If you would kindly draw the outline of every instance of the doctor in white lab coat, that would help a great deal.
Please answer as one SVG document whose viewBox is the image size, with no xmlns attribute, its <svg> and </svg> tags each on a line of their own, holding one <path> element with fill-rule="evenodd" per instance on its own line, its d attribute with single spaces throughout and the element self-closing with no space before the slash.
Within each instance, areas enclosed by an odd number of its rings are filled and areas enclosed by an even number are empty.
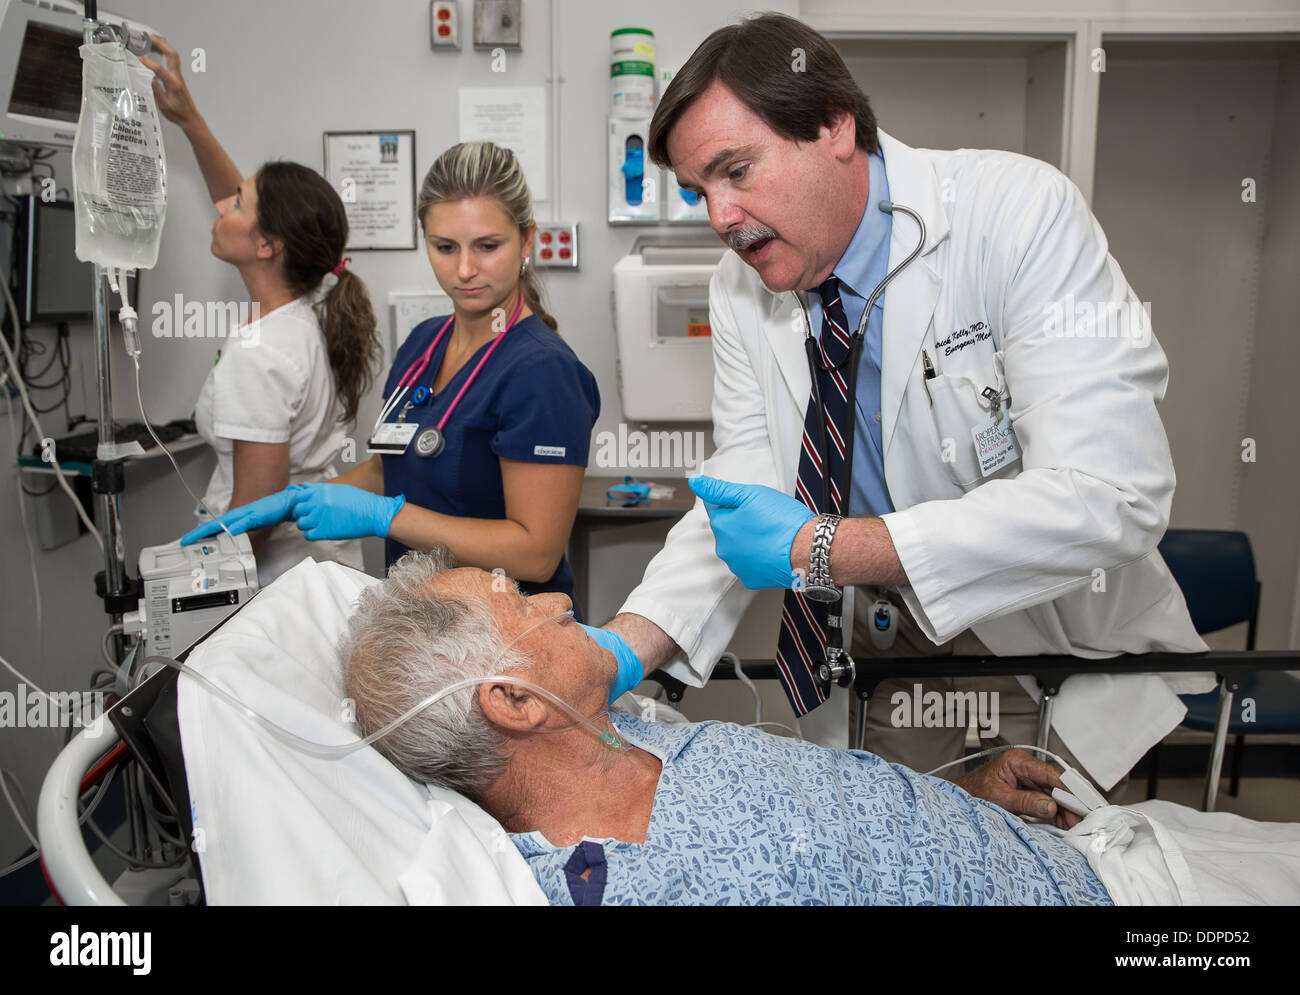
<svg viewBox="0 0 1300 995">
<path fill-rule="evenodd" d="M 969 631 L 997 655 L 1068 654 L 1089 658 L 1153 651 L 1204 651 L 1181 594 L 1155 547 L 1167 526 L 1175 479 L 1167 441 L 1156 407 L 1167 387 L 1168 364 L 1093 215 L 1073 182 L 1041 161 L 1001 151 L 912 149 L 875 128 L 866 101 L 826 40 L 788 17 L 766 15 L 716 33 L 698 49 L 665 92 L 649 142 L 652 155 L 664 153 L 682 185 L 706 194 L 712 228 L 735 249 L 722 259 L 709 287 L 715 376 L 713 415 L 716 450 L 701 474 L 777 490 L 729 517 L 729 546 L 701 501 L 682 519 L 608 629 L 620 635 L 648 671 L 661 665 L 689 685 L 703 685 L 754 595 L 733 572 L 737 558 L 768 556 L 778 568 L 806 569 L 814 520 L 783 534 L 778 523 L 794 493 L 811 382 L 804 345 L 806 293 L 830 276 L 874 197 L 867 187 L 867 157 L 878 139 L 892 201 L 918 211 L 927 227 L 922 253 L 889 284 L 885 297 L 880 385 L 884 478 L 895 512 L 843 520 L 830 547 L 831 576 L 845 591 L 845 629 L 851 631 L 855 584 L 897 588 L 921 632 L 937 645 Z M 1089 673 L 1066 681 L 1054 710 L 1053 729 L 1104 790 L 1115 784 L 1185 713 L 1176 693 L 1210 690 L 1212 675 L 1110 676 Z M 827 77 L 848 81 L 862 103 L 826 109 L 813 141 L 784 138 L 772 96 L 810 83 L 825 90 Z M 985 385 L 1008 395 L 1017 457 L 985 477 L 970 432 L 991 416 Z M 917 246 L 918 228 L 907 215 L 893 214 L 888 268 L 892 270 Z M 846 692 L 824 705 L 846 746 Z M 951 335 L 975 326 L 993 335 L 956 350 Z M 791 70 L 791 47 L 807 54 L 805 70 Z M 922 351 L 935 362 L 936 376 L 925 380 Z"/>
</svg>

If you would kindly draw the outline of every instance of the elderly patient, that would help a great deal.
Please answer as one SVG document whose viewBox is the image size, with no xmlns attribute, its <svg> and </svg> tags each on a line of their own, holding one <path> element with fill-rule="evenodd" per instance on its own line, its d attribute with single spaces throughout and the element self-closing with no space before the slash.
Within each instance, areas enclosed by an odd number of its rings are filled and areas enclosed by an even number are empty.
<svg viewBox="0 0 1300 995">
<path fill-rule="evenodd" d="M 454 568 L 445 553 L 404 555 L 383 583 L 364 591 L 343 646 L 349 693 L 366 732 L 379 728 L 446 685 L 462 678 L 512 673 L 549 690 L 633 746 L 617 750 L 534 694 L 508 683 L 479 683 L 432 706 L 375 745 L 401 770 L 416 780 L 455 789 L 477 802 L 504 826 L 553 904 L 775 903 L 1110 904 L 1107 892 L 1082 855 L 1043 828 L 1032 826 L 951 782 L 913 772 L 868 753 L 835 751 L 722 722 L 666 726 L 617 711 L 603 715 L 616 668 L 613 658 L 567 616 L 527 629 L 570 608 L 564 594 L 523 595 L 503 577 L 474 568 Z M 1050 769 L 1022 753 L 965 781 L 973 790 L 1017 795 L 1007 783 L 1059 784 Z"/>
</svg>

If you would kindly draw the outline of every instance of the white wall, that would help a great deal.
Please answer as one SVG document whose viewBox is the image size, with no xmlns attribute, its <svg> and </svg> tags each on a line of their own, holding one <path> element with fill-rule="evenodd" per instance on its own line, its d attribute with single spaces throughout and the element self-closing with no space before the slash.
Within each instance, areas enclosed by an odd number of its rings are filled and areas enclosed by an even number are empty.
<svg viewBox="0 0 1300 995">
<path fill-rule="evenodd" d="M 1025 81 L 1027 54 L 1012 46 L 995 46 L 977 53 L 968 46 L 886 44 L 846 41 L 838 45 L 850 71 L 866 92 L 881 128 L 896 138 L 916 147 L 947 148 L 978 147 L 1025 152 Z"/>
<path fill-rule="evenodd" d="M 1261 179 L 1261 196 L 1257 206 L 1266 220 L 1262 233 L 1258 300 L 1254 315 L 1256 334 L 1243 435 L 1256 439 L 1257 462 L 1242 465 L 1238 507 L 1238 524 L 1251 533 L 1263 592 L 1258 645 L 1262 648 L 1300 647 L 1300 445 L 1295 441 L 1300 420 L 1300 390 L 1295 389 L 1300 370 L 1300 340 L 1295 313 L 1295 288 L 1300 266 L 1300 193 L 1294 179 L 1300 175 L 1300 56 L 1281 60 L 1276 77 L 1274 105 L 1274 140 L 1266 179 Z"/>
<path fill-rule="evenodd" d="M 1141 300 L 1151 302 L 1152 327 L 1171 361 L 1170 388 L 1161 410 L 1180 478 L 1175 500 L 1174 524 L 1190 527 L 1223 527 L 1236 521 L 1242 464 L 1241 451 L 1255 331 L 1253 305 L 1257 292 L 1265 211 L 1240 199 L 1242 177 L 1258 177 L 1267 164 L 1273 133 L 1277 62 L 1238 62 L 1130 57 L 1112 45 L 1103 82 L 1094 209 L 1129 280 Z"/>
<path fill-rule="evenodd" d="M 1179 478 L 1171 526 L 1244 530 L 1250 536 L 1264 593 L 1257 644 L 1263 650 L 1289 646 L 1296 567 L 1298 477 L 1293 429 L 1300 408 L 1290 384 L 1300 367 L 1287 298 L 1295 278 L 1300 204 L 1287 178 L 1295 175 L 1297 149 L 1295 47 L 1274 51 L 1271 46 L 1213 46 L 1177 54 L 1167 46 L 1107 44 L 1108 64 L 1102 83 L 1094 209 L 1140 299 L 1152 302 L 1152 323 L 1171 363 L 1170 389 L 1161 410 Z M 1253 179 L 1258 199 L 1243 200 L 1242 183 Z M 1243 443 L 1253 439 L 1255 462 L 1243 461 Z"/>
</svg>

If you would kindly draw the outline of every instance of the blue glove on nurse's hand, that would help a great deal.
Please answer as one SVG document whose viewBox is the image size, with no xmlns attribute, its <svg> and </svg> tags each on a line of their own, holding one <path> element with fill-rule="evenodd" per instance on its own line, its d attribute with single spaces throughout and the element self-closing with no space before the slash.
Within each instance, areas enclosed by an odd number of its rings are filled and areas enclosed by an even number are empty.
<svg viewBox="0 0 1300 995">
<path fill-rule="evenodd" d="M 298 491 L 292 513 L 299 528 L 308 540 L 341 540 L 374 536 L 387 537 L 393 519 L 405 503 L 405 496 L 388 497 L 349 485 L 328 483 L 295 484 L 289 489 Z"/>
<path fill-rule="evenodd" d="M 608 701 L 611 703 L 625 692 L 634 689 L 644 678 L 643 664 L 620 635 L 610 630 L 589 626 L 579 622 L 579 624 L 596 643 L 613 654 L 617 663 L 617 676 L 611 687 Z"/>
<path fill-rule="evenodd" d="M 189 545 L 222 531 L 221 522 L 234 535 L 279 524 L 291 517 L 297 492 L 291 487 L 228 511 L 217 519 L 212 519 L 200 525 L 183 536 L 180 541 L 181 546 Z"/>
<path fill-rule="evenodd" d="M 794 538 L 805 523 L 816 516 L 808 507 L 793 497 L 766 486 L 728 482 L 702 475 L 688 479 L 689 486 L 704 501 L 714 535 L 716 552 L 746 587 L 755 590 L 770 588 L 790 588 L 795 576 L 791 567 L 790 553 Z"/>
</svg>

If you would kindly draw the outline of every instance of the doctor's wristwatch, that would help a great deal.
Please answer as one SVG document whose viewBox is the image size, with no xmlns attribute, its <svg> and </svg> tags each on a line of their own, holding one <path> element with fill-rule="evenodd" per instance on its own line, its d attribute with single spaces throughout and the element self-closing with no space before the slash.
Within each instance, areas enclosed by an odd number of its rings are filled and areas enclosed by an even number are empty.
<svg viewBox="0 0 1300 995">
<path fill-rule="evenodd" d="M 818 602 L 832 603 L 841 599 L 843 593 L 831 580 L 829 561 L 831 545 L 836 529 L 843 517 L 831 514 L 820 514 L 817 518 L 817 522 L 810 549 L 809 573 L 805 584 L 801 592 L 805 597 Z"/>
</svg>

